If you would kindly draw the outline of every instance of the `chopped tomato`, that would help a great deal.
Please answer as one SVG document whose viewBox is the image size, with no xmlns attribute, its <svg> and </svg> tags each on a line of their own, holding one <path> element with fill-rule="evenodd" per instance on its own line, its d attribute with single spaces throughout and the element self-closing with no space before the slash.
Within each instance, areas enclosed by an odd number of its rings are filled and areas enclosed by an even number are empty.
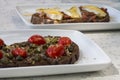
<svg viewBox="0 0 120 80">
<path fill-rule="evenodd" d="M 20 57 L 26 58 L 27 56 L 27 54 L 25 50 L 21 48 L 16 48 L 12 50 L 12 54 L 16 57 L 17 56 L 22 56 Z"/>
<path fill-rule="evenodd" d="M 65 45 L 63 46 L 70 45 L 72 43 L 71 39 L 68 37 L 61 37 L 58 42 L 60 44 Z"/>
<path fill-rule="evenodd" d="M 56 58 L 62 56 L 63 55 L 65 51 L 64 50 L 64 46 L 60 44 L 56 44 L 58 45 L 52 45 L 48 47 L 47 52 L 48 56 L 52 58 Z"/>
<path fill-rule="evenodd" d="M 40 35 L 35 35 L 31 36 L 28 40 L 28 42 L 39 45 L 44 44 L 46 43 L 45 39 Z"/>
</svg>

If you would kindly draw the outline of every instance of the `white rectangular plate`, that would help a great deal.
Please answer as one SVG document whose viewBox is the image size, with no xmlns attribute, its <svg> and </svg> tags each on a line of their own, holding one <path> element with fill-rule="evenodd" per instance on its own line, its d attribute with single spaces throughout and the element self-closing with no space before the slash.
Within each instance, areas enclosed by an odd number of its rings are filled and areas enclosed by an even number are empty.
<svg viewBox="0 0 120 80">
<path fill-rule="evenodd" d="M 95 4 L 89 4 L 81 3 L 79 4 L 44 4 L 36 5 L 38 4 L 28 5 L 24 5 L 16 6 L 17 13 L 18 13 L 21 18 L 25 23 L 27 25 L 31 28 L 35 28 L 46 29 L 69 29 L 80 30 L 84 31 L 91 30 L 105 30 L 116 29 L 120 29 L 120 16 L 119 18 L 120 14 L 120 11 L 117 10 L 111 7 L 105 5 Z M 73 6 L 78 6 L 78 7 L 82 5 L 95 5 L 99 7 L 107 8 L 108 10 L 109 16 L 110 14 L 110 20 L 112 21 L 108 22 L 101 22 L 97 23 L 99 22 L 91 23 L 72 23 L 56 24 L 33 24 L 30 22 L 31 18 L 31 15 L 36 12 L 36 9 L 41 8 L 53 8 L 57 7 L 65 9 L 69 8 Z"/>
<path fill-rule="evenodd" d="M 43 36 L 51 35 L 54 36 L 65 36 L 70 37 L 72 41 L 73 41 L 79 46 L 80 52 L 80 57 L 78 61 L 74 64 L 59 65 L 55 65 L 39 66 L 22 67 L 4 68 L 0 68 L 0 78 L 5 77 L 13 77 L 30 76 L 48 75 L 59 74 L 82 72 L 95 71 L 101 70 L 107 67 L 111 64 L 111 60 L 110 59 L 98 45 L 88 38 L 85 35 L 78 31 L 73 30 L 69 30 L 47 29 L 34 29 L 32 30 L 20 30 L 4 31 L 0 31 L 0 38 L 2 38 L 5 42 L 8 45 L 17 42 L 26 41 L 31 35 L 35 34 L 39 34 Z"/>
</svg>

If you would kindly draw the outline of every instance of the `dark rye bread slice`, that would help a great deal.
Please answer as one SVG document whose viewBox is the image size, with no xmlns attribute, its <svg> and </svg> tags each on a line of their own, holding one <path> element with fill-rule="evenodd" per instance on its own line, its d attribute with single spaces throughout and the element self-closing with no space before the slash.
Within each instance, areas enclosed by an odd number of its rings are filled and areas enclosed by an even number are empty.
<svg viewBox="0 0 120 80">
<path fill-rule="evenodd" d="M 25 42 L 21 42 L 12 44 L 8 46 L 7 45 L 2 47 L 1 46 L 1 50 L 4 54 L 4 56 L 0 61 L 0 66 L 1 68 L 10 67 L 16 67 L 31 66 L 47 65 L 52 65 L 67 64 L 72 64 L 74 63 L 78 60 L 79 56 L 79 49 L 78 45 L 73 42 L 72 43 L 70 46 L 65 48 L 65 54 L 60 57 L 56 58 L 52 58 L 50 57 L 46 54 L 46 50 L 49 45 L 52 45 L 48 43 L 40 46 L 36 45 L 33 44 L 26 41 Z M 21 56 L 14 57 L 11 52 L 12 49 L 16 47 L 20 47 L 24 48 L 27 52 L 27 57 L 25 58 L 19 57 Z"/>
</svg>

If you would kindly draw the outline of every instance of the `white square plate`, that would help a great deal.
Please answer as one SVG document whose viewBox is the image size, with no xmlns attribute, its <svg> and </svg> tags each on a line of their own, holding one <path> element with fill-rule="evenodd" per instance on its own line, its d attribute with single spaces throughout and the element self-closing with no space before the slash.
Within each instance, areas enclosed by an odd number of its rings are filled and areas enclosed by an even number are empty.
<svg viewBox="0 0 120 80">
<path fill-rule="evenodd" d="M 0 38 L 2 38 L 5 42 L 8 45 L 17 42 L 26 41 L 31 35 L 35 34 L 39 34 L 43 36 L 51 35 L 54 36 L 65 36 L 69 37 L 79 46 L 80 52 L 80 57 L 78 61 L 74 64 L 59 65 L 55 65 L 39 66 L 22 67 L 4 68 L 0 68 L 0 78 L 5 77 L 13 77 L 30 76 L 48 75 L 58 74 L 73 73 L 79 72 L 83 72 L 96 71 L 101 70 L 111 65 L 111 61 L 110 59 L 98 45 L 88 38 L 83 34 L 81 32 L 73 30 L 67 30 L 49 29 L 34 29 L 32 30 L 18 30 L 4 31 L 0 31 Z"/>
<path fill-rule="evenodd" d="M 42 4 L 36 5 L 38 4 L 28 5 L 24 5 L 16 6 L 17 13 L 18 13 L 21 18 L 25 23 L 27 25 L 31 28 L 35 28 L 46 29 L 69 29 L 80 30 L 84 31 L 91 30 L 105 30 L 116 29 L 120 29 L 120 16 L 119 18 L 120 14 L 120 11 L 117 10 L 111 7 L 105 5 L 95 4 L 79 3 L 81 4 Z M 78 7 L 82 5 L 95 5 L 99 7 L 107 8 L 108 12 L 110 16 L 110 22 L 103 22 L 87 23 L 72 23 L 56 24 L 33 24 L 30 22 L 31 18 L 31 15 L 36 12 L 36 9 L 41 8 L 53 8 L 57 7 L 65 9 L 67 9 L 73 6 L 78 6 Z"/>
</svg>

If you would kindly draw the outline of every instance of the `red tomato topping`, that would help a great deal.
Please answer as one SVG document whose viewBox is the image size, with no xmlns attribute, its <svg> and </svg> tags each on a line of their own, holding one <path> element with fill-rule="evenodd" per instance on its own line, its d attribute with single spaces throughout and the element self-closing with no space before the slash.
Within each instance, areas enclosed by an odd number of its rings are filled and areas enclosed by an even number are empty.
<svg viewBox="0 0 120 80">
<path fill-rule="evenodd" d="M 39 35 L 35 35 L 31 36 L 28 40 L 28 42 L 39 45 L 44 44 L 46 43 L 45 39 L 41 36 Z"/>
<path fill-rule="evenodd" d="M 0 41 L 0 46 L 4 45 L 4 42 L 1 38 Z"/>
<path fill-rule="evenodd" d="M 68 37 L 61 37 L 58 42 L 60 44 L 65 45 L 63 46 L 70 45 L 72 43 L 71 39 Z"/>
<path fill-rule="evenodd" d="M 27 56 L 27 54 L 25 50 L 21 48 L 16 48 L 12 50 L 12 54 L 16 57 L 17 56 L 22 56 L 20 57 L 26 58 Z"/>
<path fill-rule="evenodd" d="M 48 56 L 52 58 L 56 58 L 62 56 L 63 55 L 65 51 L 64 50 L 64 46 L 60 44 L 56 45 L 53 45 L 48 47 L 47 52 Z"/>
<path fill-rule="evenodd" d="M 1 51 L 0 52 L 0 59 L 3 58 L 3 55 Z"/>
</svg>

